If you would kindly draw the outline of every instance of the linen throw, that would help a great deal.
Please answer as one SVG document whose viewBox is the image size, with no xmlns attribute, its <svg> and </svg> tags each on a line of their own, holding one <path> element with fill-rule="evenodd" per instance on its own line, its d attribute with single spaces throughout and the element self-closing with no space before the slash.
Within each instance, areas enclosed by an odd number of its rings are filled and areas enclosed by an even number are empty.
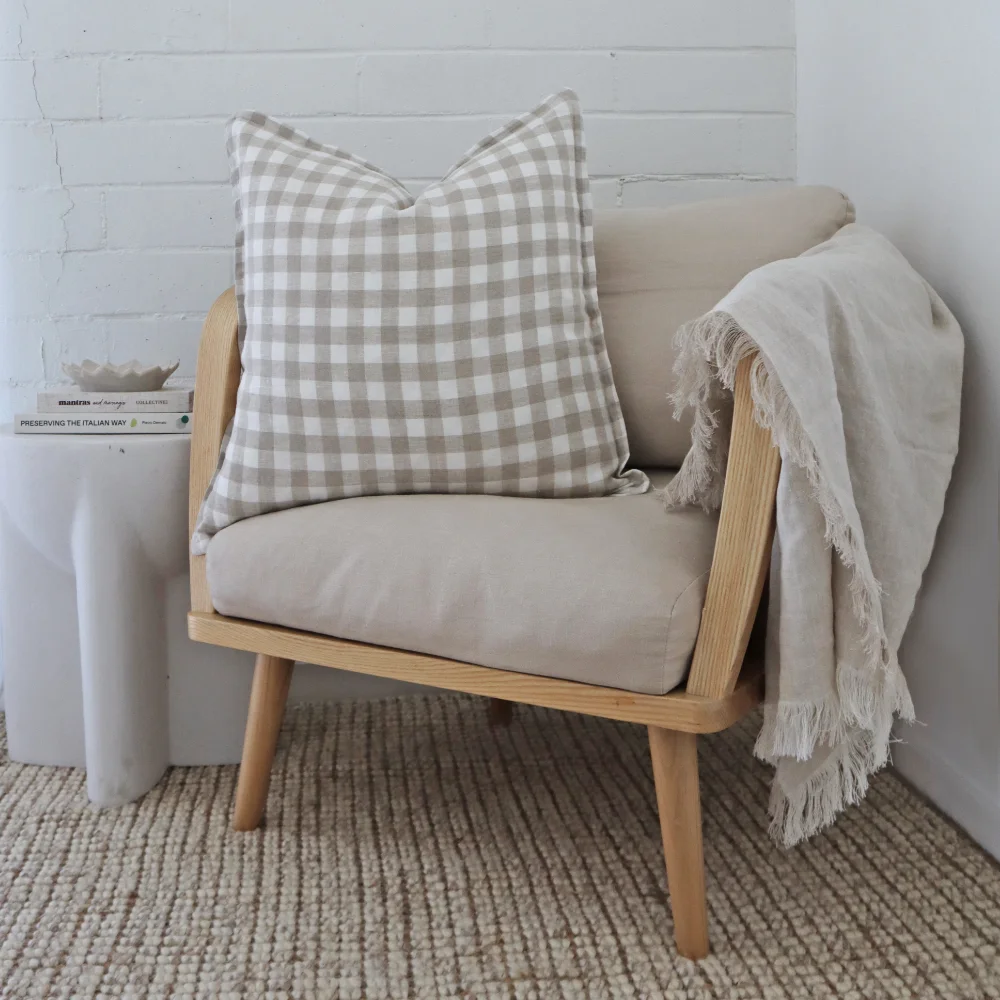
<svg viewBox="0 0 1000 1000">
<path fill-rule="evenodd" d="M 191 549 L 201 555 L 214 533 L 241 518 L 306 503 L 370 494 L 429 492 L 564 497 L 644 492 L 650 484 L 642 471 L 623 471 L 628 458 L 626 434 L 605 345 L 597 295 L 590 192 L 579 103 L 572 91 L 563 91 L 479 142 L 440 180 L 415 197 L 399 182 L 359 157 L 322 144 L 261 114 L 238 115 L 230 122 L 228 146 L 236 206 L 236 285 L 243 370 L 235 413 L 218 470 L 203 501 Z"/>
<path fill-rule="evenodd" d="M 673 397 L 677 410 L 695 408 L 691 450 L 666 493 L 667 504 L 719 505 L 728 443 L 727 413 L 738 363 L 756 350 L 751 382 L 757 420 L 771 432 L 783 462 L 778 484 L 765 655 L 766 690 L 763 725 L 755 753 L 776 766 L 771 798 L 772 836 L 789 846 L 813 834 L 866 794 L 869 775 L 886 764 L 894 715 L 912 721 L 915 711 L 896 655 L 933 545 L 958 444 L 963 338 L 957 322 L 936 293 L 884 236 L 854 223 L 797 258 L 775 262 L 748 274 L 710 313 L 679 330 L 678 385 Z"/>
</svg>

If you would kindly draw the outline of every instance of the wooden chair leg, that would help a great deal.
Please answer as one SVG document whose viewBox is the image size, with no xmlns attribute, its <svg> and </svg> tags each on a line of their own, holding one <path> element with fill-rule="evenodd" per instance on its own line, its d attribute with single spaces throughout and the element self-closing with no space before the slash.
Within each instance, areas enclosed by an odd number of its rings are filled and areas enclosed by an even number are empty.
<svg viewBox="0 0 1000 1000">
<path fill-rule="evenodd" d="M 654 726 L 648 726 L 650 747 L 676 942 L 679 954 L 691 959 L 704 959 L 709 950 L 699 782 L 695 734 L 678 732 Z"/>
<path fill-rule="evenodd" d="M 513 704 L 509 701 L 496 698 L 489 698 L 487 713 L 488 725 L 492 728 L 502 727 L 505 728 L 511 725 L 513 717 Z"/>
<path fill-rule="evenodd" d="M 260 823 L 265 807 L 270 779 L 270 772 L 286 702 L 294 664 L 293 660 L 259 654 L 256 659 L 237 790 L 233 826 L 236 831 L 254 830 Z"/>
</svg>

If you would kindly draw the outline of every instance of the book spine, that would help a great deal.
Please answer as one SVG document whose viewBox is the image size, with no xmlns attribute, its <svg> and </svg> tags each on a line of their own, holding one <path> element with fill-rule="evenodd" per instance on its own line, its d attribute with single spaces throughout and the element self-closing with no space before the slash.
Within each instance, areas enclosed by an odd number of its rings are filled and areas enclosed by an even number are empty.
<svg viewBox="0 0 1000 1000">
<path fill-rule="evenodd" d="M 186 389 L 167 389 L 154 392 L 138 392 L 106 393 L 48 390 L 37 393 L 37 408 L 39 413 L 92 413 L 111 412 L 190 413 L 193 407 L 193 391 Z"/>
<path fill-rule="evenodd" d="M 144 434 L 173 433 L 190 434 L 193 419 L 186 413 L 153 414 L 145 413 L 117 413 L 104 415 L 64 415 L 26 414 L 17 415 L 14 419 L 14 432 L 25 434 Z"/>
</svg>

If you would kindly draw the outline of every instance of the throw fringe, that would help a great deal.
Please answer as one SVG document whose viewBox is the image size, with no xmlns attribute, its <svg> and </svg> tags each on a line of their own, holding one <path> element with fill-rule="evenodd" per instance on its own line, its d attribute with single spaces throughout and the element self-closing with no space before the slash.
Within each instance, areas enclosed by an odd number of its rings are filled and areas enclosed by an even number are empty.
<svg viewBox="0 0 1000 1000">
<path fill-rule="evenodd" d="M 837 677 L 838 693 L 817 702 L 800 702 L 784 701 L 764 706 L 762 727 L 755 744 L 754 753 L 762 760 L 773 761 L 780 757 L 789 757 L 801 762 L 811 759 L 818 747 L 835 747 L 848 739 L 852 731 L 859 729 L 886 734 L 886 746 L 893 721 L 897 716 L 907 721 L 914 721 L 914 708 L 901 671 L 896 663 L 893 670 L 886 673 L 879 688 L 879 676 L 844 667 L 839 667 Z"/>
<path fill-rule="evenodd" d="M 816 704 L 782 702 L 765 710 L 765 722 L 754 752 L 773 763 L 779 756 L 807 761 L 821 744 L 835 748 L 829 760 L 789 799 L 776 785 L 772 805 L 772 835 L 788 847 L 829 824 L 840 810 L 860 799 L 867 787 L 867 776 L 885 765 L 893 716 L 913 721 L 913 707 L 902 672 L 885 631 L 881 606 L 882 589 L 873 572 L 863 542 L 823 475 L 816 451 L 769 360 L 730 314 L 716 311 L 683 326 L 677 333 L 676 390 L 670 395 L 676 416 L 693 407 L 692 447 L 677 474 L 664 491 L 664 504 L 669 507 L 696 504 L 713 511 L 721 505 L 728 448 L 728 422 L 723 420 L 733 392 L 738 364 L 754 355 L 749 379 L 756 421 L 769 431 L 784 460 L 803 469 L 824 518 L 825 537 L 850 573 L 851 607 L 861 628 L 866 661 L 864 670 L 838 669 L 836 695 Z"/>
<path fill-rule="evenodd" d="M 860 803 L 867 792 L 869 776 L 885 764 L 872 767 L 872 761 L 876 756 L 872 734 L 860 730 L 852 733 L 834 749 L 819 769 L 789 794 L 775 781 L 772 786 L 769 805 L 771 816 L 769 832 L 773 839 L 788 847 L 792 847 L 830 825 L 846 807 Z"/>
</svg>

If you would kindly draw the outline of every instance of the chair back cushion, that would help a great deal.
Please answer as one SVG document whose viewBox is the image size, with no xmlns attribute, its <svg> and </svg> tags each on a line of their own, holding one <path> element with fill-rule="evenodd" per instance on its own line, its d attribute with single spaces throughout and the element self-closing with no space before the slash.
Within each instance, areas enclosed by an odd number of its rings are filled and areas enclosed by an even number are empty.
<svg viewBox="0 0 1000 1000">
<path fill-rule="evenodd" d="M 675 421 L 667 395 L 673 385 L 674 333 L 684 323 L 706 313 L 749 272 L 775 260 L 795 256 L 824 241 L 855 218 L 853 206 L 841 192 L 825 187 L 791 187 L 758 195 L 705 201 L 661 209 L 612 209 L 596 212 L 594 221 L 598 292 L 607 348 L 627 430 L 632 462 L 641 468 L 679 466 L 690 445 L 690 423 Z"/>
</svg>

